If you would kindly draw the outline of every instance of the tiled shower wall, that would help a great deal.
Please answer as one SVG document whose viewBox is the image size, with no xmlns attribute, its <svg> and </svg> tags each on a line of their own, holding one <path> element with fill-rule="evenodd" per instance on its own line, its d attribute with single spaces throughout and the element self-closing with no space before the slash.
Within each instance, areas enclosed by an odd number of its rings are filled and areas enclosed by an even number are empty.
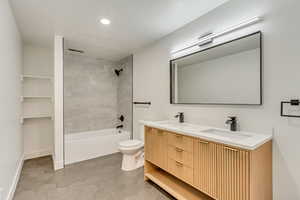
<svg viewBox="0 0 300 200">
<path fill-rule="evenodd" d="M 133 71 L 133 56 L 130 56 L 124 59 L 122 59 L 119 63 L 119 67 L 117 68 L 122 68 L 123 70 L 120 75 L 118 81 L 118 97 L 117 101 L 118 105 L 118 116 L 124 115 L 125 119 L 123 123 L 124 127 L 124 131 L 125 130 L 132 132 L 132 83 L 133 79 L 132 75 Z"/>
<path fill-rule="evenodd" d="M 66 55 L 64 59 L 64 121 L 65 133 L 69 134 L 74 133 L 96 130 L 107 129 L 115 127 L 117 120 L 117 93 L 118 79 L 113 70 L 117 67 L 117 64 L 112 62 L 108 62 L 104 60 L 99 60 L 83 56 L 71 55 Z"/>
<path fill-rule="evenodd" d="M 125 120 L 123 123 L 125 130 L 132 131 L 132 56 L 124 59 L 119 62 L 113 62 L 75 55 L 65 55 L 64 62 L 64 126 L 66 134 L 114 128 L 120 124 L 118 118 L 121 114 L 125 116 Z M 123 67 L 123 71 L 118 78 L 114 72 L 114 70 L 120 68 Z"/>
</svg>

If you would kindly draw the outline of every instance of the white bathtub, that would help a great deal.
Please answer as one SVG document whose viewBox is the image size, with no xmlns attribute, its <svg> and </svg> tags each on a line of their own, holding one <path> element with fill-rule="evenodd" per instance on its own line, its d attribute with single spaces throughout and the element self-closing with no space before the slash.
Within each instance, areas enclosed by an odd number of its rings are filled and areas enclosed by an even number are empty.
<svg viewBox="0 0 300 200">
<path fill-rule="evenodd" d="M 93 131 L 70 134 L 65 134 L 65 150 L 64 148 L 65 155 L 65 164 L 69 164 L 90 159 L 119 152 L 118 147 L 118 143 L 121 141 L 130 139 L 130 133 L 126 131 L 118 131 L 115 129 L 106 129 L 102 130 Z"/>
</svg>

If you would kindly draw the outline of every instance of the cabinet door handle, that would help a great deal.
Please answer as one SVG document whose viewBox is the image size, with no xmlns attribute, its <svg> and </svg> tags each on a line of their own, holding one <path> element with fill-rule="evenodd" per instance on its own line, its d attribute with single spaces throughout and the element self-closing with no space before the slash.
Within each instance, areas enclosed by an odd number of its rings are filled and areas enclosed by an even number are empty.
<svg viewBox="0 0 300 200">
<path fill-rule="evenodd" d="M 204 144 L 209 144 L 209 142 L 199 140 L 199 143 Z"/>
<path fill-rule="evenodd" d="M 239 152 L 237 151 L 239 150 L 235 149 L 228 147 L 224 147 L 224 149 L 235 152 Z"/>
<path fill-rule="evenodd" d="M 180 167 L 184 166 L 183 165 L 183 164 L 177 161 L 176 160 L 176 165 Z"/>
<path fill-rule="evenodd" d="M 182 138 L 182 135 L 176 135 L 177 138 Z"/>
<path fill-rule="evenodd" d="M 175 148 L 177 152 L 182 152 L 184 150 L 182 149 L 181 149 L 177 147 Z"/>
</svg>

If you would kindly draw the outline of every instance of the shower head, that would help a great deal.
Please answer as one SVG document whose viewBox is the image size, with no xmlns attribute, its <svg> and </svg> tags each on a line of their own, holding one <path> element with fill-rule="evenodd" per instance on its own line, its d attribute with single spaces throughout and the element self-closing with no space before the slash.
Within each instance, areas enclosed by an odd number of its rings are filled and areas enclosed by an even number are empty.
<svg viewBox="0 0 300 200">
<path fill-rule="evenodd" d="M 123 70 L 124 69 L 122 69 L 115 69 L 115 72 L 118 77 Z"/>
</svg>

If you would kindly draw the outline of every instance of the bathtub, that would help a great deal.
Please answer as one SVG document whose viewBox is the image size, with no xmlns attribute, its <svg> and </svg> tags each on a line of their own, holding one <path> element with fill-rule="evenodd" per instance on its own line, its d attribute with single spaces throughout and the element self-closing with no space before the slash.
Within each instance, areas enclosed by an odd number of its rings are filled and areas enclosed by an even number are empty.
<svg viewBox="0 0 300 200">
<path fill-rule="evenodd" d="M 126 131 L 113 129 L 105 129 L 101 130 L 84 132 L 79 133 L 67 134 L 65 136 L 64 146 L 65 164 L 69 164 L 86 160 L 94 158 L 119 152 L 118 147 L 118 143 L 121 141 L 130 139 L 130 133 Z"/>
</svg>

